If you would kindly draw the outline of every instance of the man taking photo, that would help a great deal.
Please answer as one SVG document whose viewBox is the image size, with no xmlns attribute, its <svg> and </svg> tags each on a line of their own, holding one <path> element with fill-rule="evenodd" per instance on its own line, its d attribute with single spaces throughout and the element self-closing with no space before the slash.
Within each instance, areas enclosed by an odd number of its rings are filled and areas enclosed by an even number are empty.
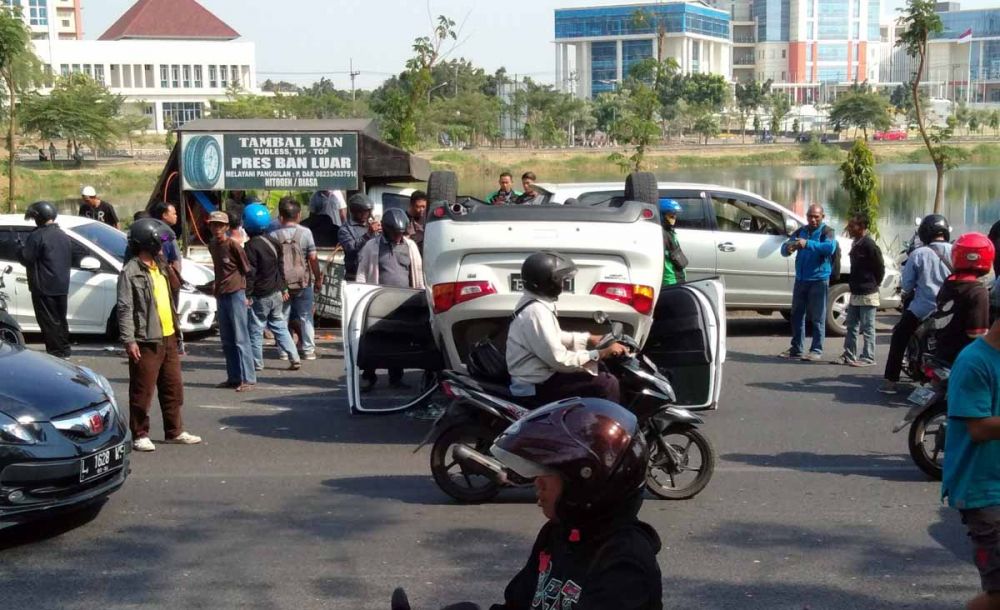
<svg viewBox="0 0 1000 610">
<path fill-rule="evenodd" d="M 796 274 L 793 292 L 791 320 L 792 335 L 790 348 L 778 355 L 782 358 L 799 359 L 815 362 L 821 360 L 825 335 L 826 309 L 830 278 L 837 249 L 837 242 L 833 229 L 824 224 L 825 213 L 822 205 L 812 204 L 807 211 L 807 225 L 798 229 L 781 248 L 781 255 L 787 257 L 794 254 Z M 803 351 L 807 315 L 811 324 L 812 338 L 809 354 Z"/>
</svg>

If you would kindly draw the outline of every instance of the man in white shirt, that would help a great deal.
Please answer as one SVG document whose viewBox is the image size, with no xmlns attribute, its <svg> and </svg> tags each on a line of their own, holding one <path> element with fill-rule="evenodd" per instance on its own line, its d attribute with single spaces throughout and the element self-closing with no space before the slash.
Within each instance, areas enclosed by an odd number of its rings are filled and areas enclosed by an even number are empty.
<svg viewBox="0 0 1000 610">
<path fill-rule="evenodd" d="M 600 350 L 591 349 L 601 341 L 601 336 L 587 333 L 574 333 L 562 331 L 559 324 L 555 303 L 563 289 L 564 283 L 576 274 L 577 268 L 571 260 L 554 252 L 542 251 L 529 256 L 523 264 L 521 272 L 525 293 L 517 305 L 508 333 L 506 352 L 506 361 L 511 377 L 511 391 L 514 396 L 524 398 L 524 402 L 538 405 L 545 404 L 569 397 L 596 397 L 619 402 L 619 380 L 597 367 L 600 360 L 625 355 L 626 347 L 616 342 Z"/>
</svg>

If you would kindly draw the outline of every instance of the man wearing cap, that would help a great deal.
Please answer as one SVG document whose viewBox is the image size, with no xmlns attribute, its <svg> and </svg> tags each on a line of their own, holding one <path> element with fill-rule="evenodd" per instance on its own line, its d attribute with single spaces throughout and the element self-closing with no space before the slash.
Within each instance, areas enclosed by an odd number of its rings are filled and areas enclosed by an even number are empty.
<svg viewBox="0 0 1000 610">
<path fill-rule="evenodd" d="M 249 302 L 245 294 L 247 276 L 250 266 L 243 248 L 227 235 L 230 219 L 226 212 L 214 211 L 209 216 L 208 223 L 213 236 L 208 248 L 213 259 L 215 278 L 215 295 L 217 300 L 219 328 L 226 364 L 227 379 L 216 387 L 234 389 L 238 392 L 250 391 L 256 386 L 256 375 L 248 327 L 248 312 Z"/>
<path fill-rule="evenodd" d="M 96 190 L 91 186 L 84 186 L 81 191 L 81 203 L 78 214 L 79 216 L 89 218 L 101 222 L 115 228 L 119 228 L 119 220 L 114 208 L 109 202 L 103 201 L 97 197 Z"/>
</svg>

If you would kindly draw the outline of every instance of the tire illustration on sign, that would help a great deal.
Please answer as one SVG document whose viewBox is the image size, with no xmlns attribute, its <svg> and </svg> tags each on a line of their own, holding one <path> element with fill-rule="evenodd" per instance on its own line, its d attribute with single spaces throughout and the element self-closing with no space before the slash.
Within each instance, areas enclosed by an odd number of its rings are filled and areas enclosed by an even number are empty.
<svg viewBox="0 0 1000 610">
<path fill-rule="evenodd" d="M 207 135 L 200 135 L 191 137 L 184 149 L 183 158 L 183 173 L 185 180 L 193 190 L 213 190 L 220 180 L 223 169 L 223 156 L 221 144 L 215 136 Z"/>
</svg>

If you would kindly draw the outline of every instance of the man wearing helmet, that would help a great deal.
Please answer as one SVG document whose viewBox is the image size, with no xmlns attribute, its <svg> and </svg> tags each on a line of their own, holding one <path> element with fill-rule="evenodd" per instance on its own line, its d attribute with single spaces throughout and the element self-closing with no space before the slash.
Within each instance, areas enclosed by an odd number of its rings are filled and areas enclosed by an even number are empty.
<svg viewBox="0 0 1000 610">
<path fill-rule="evenodd" d="M 906 348 L 913 334 L 923 321 L 935 312 L 938 293 L 946 278 L 952 273 L 951 260 L 950 228 L 946 219 L 938 214 L 932 214 L 923 218 L 918 228 L 918 237 L 924 245 L 914 250 L 908 258 L 902 272 L 901 285 L 904 295 L 904 303 L 908 303 L 903 314 L 893 330 L 884 376 L 885 380 L 879 391 L 886 394 L 896 394 Z"/>
<path fill-rule="evenodd" d="M 26 269 L 29 289 L 35 316 L 45 343 L 47 353 L 62 358 L 69 358 L 71 354 L 67 316 L 67 306 L 71 269 L 74 257 L 75 243 L 55 223 L 57 211 L 52 202 L 40 201 L 30 205 L 25 214 L 25 220 L 33 220 L 37 228 L 31 232 L 18 252 L 19 261 Z"/>
<path fill-rule="evenodd" d="M 284 304 L 290 297 L 285 277 L 281 246 L 267 233 L 271 226 L 270 211 L 261 203 L 252 203 L 243 209 L 243 224 L 250 238 L 244 249 L 249 265 L 246 277 L 246 294 L 251 303 L 248 315 L 248 327 L 255 371 L 261 371 L 264 367 L 263 351 L 264 329 L 270 329 L 280 350 L 290 357 L 290 370 L 299 370 L 301 365 L 298 351 L 289 333 L 287 321 L 283 312 Z"/>
<path fill-rule="evenodd" d="M 584 398 L 539 409 L 509 427 L 496 441 L 490 453 L 521 477 L 534 479 L 538 504 L 548 520 L 538 535 L 527 562 L 505 588 L 503 604 L 493 605 L 490 610 L 518 610 L 532 608 L 585 608 L 627 610 L 658 610 L 662 608 L 661 573 L 655 557 L 662 545 L 654 528 L 636 518 L 641 507 L 648 459 L 647 447 L 634 415 L 617 404 L 595 398 Z"/>
<path fill-rule="evenodd" d="M 381 222 L 382 232 L 381 238 L 367 240 L 358 256 L 357 282 L 402 288 L 424 289 L 424 284 L 421 255 L 416 244 L 405 235 L 410 221 L 405 211 L 399 209 L 389 209 Z M 367 369 L 363 371 L 362 378 L 366 383 L 361 391 L 370 391 L 378 381 L 375 369 Z M 403 370 L 398 368 L 389 370 L 389 387 L 405 387 L 402 381 Z"/>
<path fill-rule="evenodd" d="M 149 437 L 150 420 L 149 415 L 154 391 L 158 392 L 163 417 L 166 443 L 197 444 L 202 439 L 184 431 L 181 413 L 183 402 L 183 384 L 178 349 L 178 317 L 166 273 L 167 263 L 161 255 L 162 243 L 169 240 L 169 229 L 158 219 L 146 218 L 134 222 L 129 231 L 129 247 L 135 255 L 122 267 L 117 286 L 117 313 L 121 339 L 129 358 L 129 395 L 130 425 L 135 451 L 154 452 L 155 446 Z"/>
<path fill-rule="evenodd" d="M 567 397 L 584 396 L 603 398 L 615 402 L 619 400 L 619 380 L 597 367 L 600 360 L 621 355 L 627 351 L 623 345 L 614 343 L 600 350 L 593 349 L 601 339 L 597 334 L 562 332 L 555 304 L 566 282 L 575 276 L 577 269 L 572 260 L 555 252 L 543 251 L 530 255 L 522 265 L 521 273 L 524 284 L 524 295 L 517 304 L 509 327 L 506 348 L 506 362 L 511 378 L 510 392 L 530 404 L 542 405 Z"/>
<path fill-rule="evenodd" d="M 987 287 L 980 281 L 981 277 L 989 273 L 993 264 L 995 252 L 993 244 L 986 236 L 979 233 L 970 233 L 961 236 L 953 245 L 951 256 L 953 272 L 945 281 L 937 297 L 937 309 L 933 315 L 935 323 L 935 340 L 934 357 L 952 364 L 960 351 L 975 339 L 986 334 L 989 328 L 989 296 Z"/>
<path fill-rule="evenodd" d="M 374 204 L 368 196 L 362 193 L 356 193 L 349 198 L 348 203 L 350 217 L 348 222 L 341 227 L 338 233 L 338 241 L 344 251 L 345 277 L 346 281 L 356 281 L 359 254 L 364 245 L 378 236 L 381 231 L 381 224 L 372 218 Z"/>
<path fill-rule="evenodd" d="M 679 203 L 672 199 L 665 198 L 660 200 L 660 207 L 663 218 L 664 244 L 665 253 L 664 260 L 664 269 L 662 281 L 662 286 L 671 286 L 685 281 L 685 274 L 684 270 L 688 263 L 687 259 L 682 250 L 677 237 L 675 229 L 676 220 L 682 209 Z"/>
</svg>

